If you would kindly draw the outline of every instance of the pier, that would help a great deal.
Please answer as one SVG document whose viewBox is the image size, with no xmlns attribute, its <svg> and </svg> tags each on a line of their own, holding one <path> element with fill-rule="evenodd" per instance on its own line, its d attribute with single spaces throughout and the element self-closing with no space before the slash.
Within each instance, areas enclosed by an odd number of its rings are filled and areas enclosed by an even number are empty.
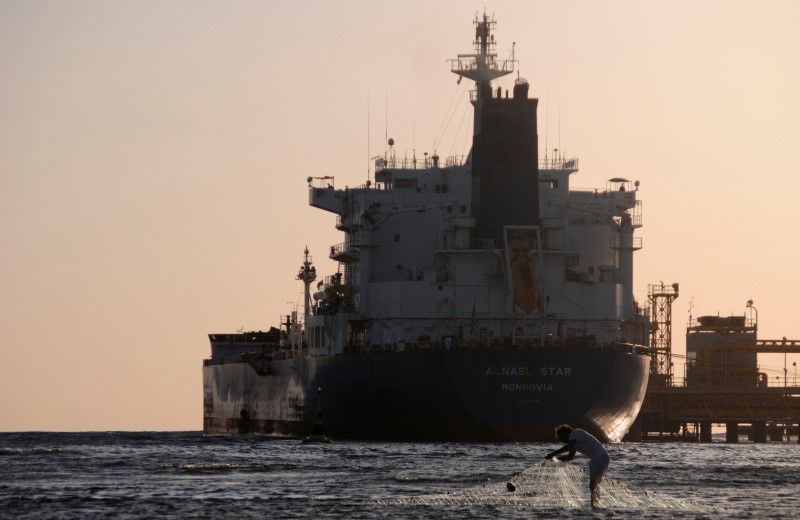
<svg viewBox="0 0 800 520">
<path fill-rule="evenodd" d="M 800 387 L 736 388 L 703 389 L 673 386 L 658 388 L 649 388 L 641 411 L 628 436 L 628 440 L 684 441 L 712 442 L 712 424 L 725 424 L 726 442 L 737 443 L 740 435 L 747 435 L 749 439 L 755 442 L 798 440 L 798 426 L 800 422 Z"/>
<path fill-rule="evenodd" d="M 641 410 L 626 439 L 633 440 L 712 442 L 712 425 L 724 425 L 727 443 L 737 443 L 742 435 L 757 443 L 794 440 L 800 444 L 800 387 L 797 383 L 796 371 L 790 376 L 785 355 L 800 353 L 800 340 L 757 340 L 757 311 L 750 300 L 744 316 L 701 316 L 695 323 L 691 318 L 686 333 L 686 364 L 683 379 L 675 383 L 671 346 L 671 304 L 678 296 L 678 286 L 650 285 L 652 363 L 649 386 Z M 784 354 L 783 376 L 770 376 L 759 368 L 758 354 Z"/>
</svg>

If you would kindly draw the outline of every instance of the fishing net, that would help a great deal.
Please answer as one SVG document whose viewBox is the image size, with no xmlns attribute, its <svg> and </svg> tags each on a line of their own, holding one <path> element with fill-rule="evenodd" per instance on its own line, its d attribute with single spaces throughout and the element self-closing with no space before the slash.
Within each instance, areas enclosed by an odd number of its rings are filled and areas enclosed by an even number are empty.
<svg viewBox="0 0 800 520">
<path fill-rule="evenodd" d="M 507 481 L 441 494 L 401 498 L 383 501 L 382 504 L 391 505 L 515 505 L 537 508 L 581 508 L 590 506 L 590 496 L 588 486 L 588 475 L 574 464 L 548 462 L 533 466 L 515 475 Z M 598 497 L 598 507 L 605 509 L 647 509 L 692 511 L 696 512 L 709 511 L 713 508 L 687 500 L 675 498 L 660 493 L 635 488 L 613 478 L 607 477 L 600 482 Z"/>
</svg>

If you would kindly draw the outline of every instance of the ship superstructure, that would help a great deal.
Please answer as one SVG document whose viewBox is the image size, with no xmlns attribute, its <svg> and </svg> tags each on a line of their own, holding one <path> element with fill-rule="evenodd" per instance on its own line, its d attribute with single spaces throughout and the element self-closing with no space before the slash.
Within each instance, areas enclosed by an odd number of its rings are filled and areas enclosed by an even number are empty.
<svg viewBox="0 0 800 520">
<path fill-rule="evenodd" d="M 529 83 L 518 77 L 511 93 L 492 88 L 491 81 L 514 71 L 514 59 L 499 62 L 494 51 L 494 20 L 485 15 L 475 20 L 475 52 L 453 59 L 451 71 L 476 83 L 471 96 L 475 120 L 472 151 L 466 158 L 440 158 L 435 152 L 418 162 L 397 161 L 390 139 L 386 155 L 375 161 L 374 181 L 355 188 L 336 188 L 333 177 L 308 177 L 310 206 L 334 213 L 344 241 L 330 247 L 329 256 L 340 264 L 337 272 L 318 281 L 307 250 L 298 278 L 306 287 L 304 323 L 291 315 L 281 329 L 265 333 L 211 335 L 212 357 L 204 366 L 206 434 L 255 431 L 270 434 L 301 435 L 309 430 L 312 414 L 320 404 L 332 436 L 416 440 L 535 440 L 551 437 L 554 424 L 568 421 L 589 429 L 604 439 L 620 440 L 638 412 L 647 382 L 646 319 L 637 309 L 632 294 L 633 252 L 642 246 L 634 231 L 642 225 L 637 183 L 613 177 L 603 190 L 570 190 L 570 177 L 578 171 L 577 158 L 539 159 L 536 115 L 538 99 L 528 97 Z"/>
</svg>

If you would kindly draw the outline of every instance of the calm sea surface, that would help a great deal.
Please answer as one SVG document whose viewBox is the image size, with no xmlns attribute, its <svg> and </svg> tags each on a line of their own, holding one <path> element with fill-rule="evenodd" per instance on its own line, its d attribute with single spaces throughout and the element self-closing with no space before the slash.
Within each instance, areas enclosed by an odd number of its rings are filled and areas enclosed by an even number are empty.
<svg viewBox="0 0 800 520">
<path fill-rule="evenodd" d="M 204 438 L 199 432 L 0 433 L 0 518 L 148 518 L 159 517 L 258 518 L 529 518 L 533 517 L 602 518 L 654 517 L 661 518 L 800 518 L 800 447 L 797 443 L 685 444 L 628 443 L 608 446 L 612 461 L 604 509 L 593 511 L 589 508 L 585 458 L 578 457 L 571 463 L 544 465 L 542 456 L 559 444 L 437 444 L 337 442 L 327 445 L 249 437 L 232 439 Z M 517 483 L 517 490 L 510 494 L 505 487 L 508 480 Z"/>
</svg>

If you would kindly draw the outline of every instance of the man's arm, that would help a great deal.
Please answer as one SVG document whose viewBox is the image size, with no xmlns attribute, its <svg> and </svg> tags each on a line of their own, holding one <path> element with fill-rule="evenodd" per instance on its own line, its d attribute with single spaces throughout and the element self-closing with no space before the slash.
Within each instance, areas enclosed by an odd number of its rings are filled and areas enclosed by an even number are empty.
<svg viewBox="0 0 800 520">
<path fill-rule="evenodd" d="M 575 455 L 576 451 L 574 446 L 576 441 L 572 441 L 559 449 L 547 454 L 545 458 L 549 460 L 555 457 L 560 454 L 569 452 L 568 454 L 562 457 L 558 457 L 558 460 L 564 461 L 568 461 L 573 459 Z"/>
<path fill-rule="evenodd" d="M 574 459 L 575 458 L 576 450 L 574 447 L 571 447 L 568 454 L 557 458 L 559 459 L 557 460 L 564 461 L 569 461 Z"/>
</svg>

